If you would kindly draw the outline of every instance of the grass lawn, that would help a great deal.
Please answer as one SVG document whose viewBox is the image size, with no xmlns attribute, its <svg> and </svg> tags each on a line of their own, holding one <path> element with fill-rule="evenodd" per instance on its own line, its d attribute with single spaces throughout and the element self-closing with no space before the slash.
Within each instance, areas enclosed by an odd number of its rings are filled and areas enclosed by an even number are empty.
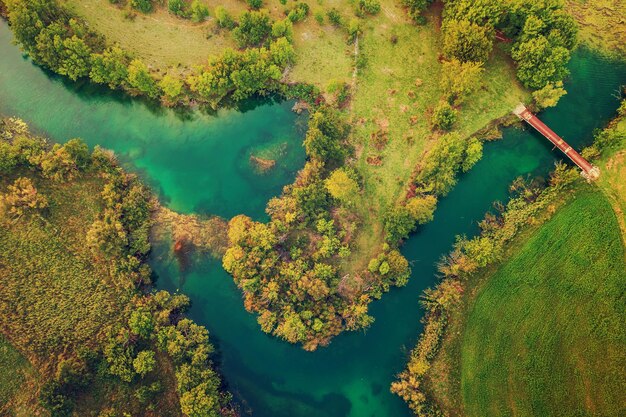
<svg viewBox="0 0 626 417">
<path fill-rule="evenodd" d="M 626 409 L 626 380 L 623 373 L 626 368 L 626 327 L 623 320 L 624 305 L 623 287 L 626 277 L 624 254 L 618 223 L 609 203 L 601 192 L 587 189 L 581 191 L 523 244 L 488 280 L 470 306 L 460 342 L 460 385 L 463 408 L 467 416 L 530 415 L 622 415 Z"/>
</svg>

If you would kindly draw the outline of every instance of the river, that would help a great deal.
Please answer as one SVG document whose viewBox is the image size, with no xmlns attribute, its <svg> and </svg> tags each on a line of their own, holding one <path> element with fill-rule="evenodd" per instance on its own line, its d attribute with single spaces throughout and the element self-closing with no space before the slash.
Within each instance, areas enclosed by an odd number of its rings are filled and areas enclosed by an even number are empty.
<svg viewBox="0 0 626 417">
<path fill-rule="evenodd" d="M 420 228 L 401 249 L 412 264 L 412 276 L 407 287 L 392 290 L 369 308 L 376 321 L 366 332 L 347 333 L 335 338 L 329 347 L 310 353 L 262 333 L 253 316 L 245 312 L 239 291 L 216 259 L 201 259 L 182 275 L 166 244 L 155 245 L 151 260 L 160 287 L 189 294 L 193 302 L 190 315 L 208 328 L 219 352 L 217 359 L 224 377 L 242 408 L 256 417 L 399 417 L 411 415 L 403 402 L 388 391 L 395 374 L 404 367 L 408 350 L 413 346 L 421 328 L 418 295 L 436 282 L 436 262 L 449 251 L 457 234 L 474 235 L 478 230 L 477 223 L 496 200 L 506 200 L 508 184 L 519 175 L 545 175 L 562 156 L 552 150 L 547 141 L 529 129 L 507 128 L 502 140 L 486 144 L 483 158 L 439 204 L 434 221 Z M 0 25 L 0 114 L 20 116 L 38 131 L 59 142 L 81 136 L 91 147 L 97 144 L 115 151 L 126 168 L 139 174 L 171 209 L 187 213 L 211 213 L 229 217 L 242 212 L 262 220 L 264 204 L 292 179 L 305 158 L 301 145 L 304 133 L 304 119 L 290 112 L 291 103 L 256 102 L 244 110 L 223 110 L 212 116 L 195 112 L 182 115 L 90 85 L 69 83 L 31 64 L 11 42 L 12 36 L 4 21 Z M 571 75 L 566 84 L 568 92 L 556 108 L 543 112 L 539 117 L 577 149 L 591 141 L 594 129 L 602 127 L 618 108 L 618 87 L 626 82 L 626 64 L 608 61 L 584 50 L 577 51 L 570 64 Z M 275 170 L 260 176 L 249 163 L 249 155 L 278 146 L 283 151 Z"/>
</svg>

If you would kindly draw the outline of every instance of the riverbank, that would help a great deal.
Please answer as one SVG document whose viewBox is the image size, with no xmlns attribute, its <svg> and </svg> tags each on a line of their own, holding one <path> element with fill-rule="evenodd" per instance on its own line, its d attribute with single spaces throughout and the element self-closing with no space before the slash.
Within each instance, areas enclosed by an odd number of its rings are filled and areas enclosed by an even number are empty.
<svg viewBox="0 0 626 417">
<path fill-rule="evenodd" d="M 559 167 L 552 178 L 550 187 L 538 193 L 532 184 L 514 183 L 516 196 L 498 216 L 488 215 L 481 224 L 482 234 L 478 238 L 457 242 L 454 251 L 439 267 L 444 280 L 434 289 L 426 291 L 423 300 L 427 313 L 424 331 L 411 355 L 408 366 L 391 389 L 404 398 L 417 415 L 426 414 L 438 409 L 453 415 L 503 415 L 513 412 L 551 415 L 559 412 L 616 415 L 623 405 L 618 396 L 625 389 L 618 372 L 626 362 L 617 342 L 625 336 L 618 315 L 619 284 L 625 278 L 623 264 L 625 254 L 623 220 L 623 192 L 624 109 L 604 131 L 597 134 L 594 145 L 582 151 L 589 157 L 604 155 L 597 163 L 605 177 L 596 184 L 588 185 L 579 180 L 568 186 L 573 178 Z"/>
</svg>

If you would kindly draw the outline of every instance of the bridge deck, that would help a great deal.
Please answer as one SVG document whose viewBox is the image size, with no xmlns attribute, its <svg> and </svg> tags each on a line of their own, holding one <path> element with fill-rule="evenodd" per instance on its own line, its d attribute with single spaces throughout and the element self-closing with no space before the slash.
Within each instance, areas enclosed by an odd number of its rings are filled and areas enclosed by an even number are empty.
<svg viewBox="0 0 626 417">
<path fill-rule="evenodd" d="M 514 109 L 513 113 L 517 115 L 520 119 L 524 120 L 539 132 L 558 148 L 576 164 L 577 166 L 581 168 L 586 177 L 591 179 L 595 179 L 599 176 L 599 172 L 598 168 L 592 165 L 575 150 L 546 125 L 535 115 L 531 112 L 522 104 L 520 104 Z"/>
</svg>

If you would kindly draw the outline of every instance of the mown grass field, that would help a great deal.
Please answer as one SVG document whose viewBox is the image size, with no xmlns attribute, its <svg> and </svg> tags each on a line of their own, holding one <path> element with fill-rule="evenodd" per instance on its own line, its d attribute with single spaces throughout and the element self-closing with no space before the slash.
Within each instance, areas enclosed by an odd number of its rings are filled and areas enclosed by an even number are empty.
<svg viewBox="0 0 626 417">
<path fill-rule="evenodd" d="M 460 339 L 460 385 L 463 410 L 467 416 L 532 415 L 622 415 L 626 409 L 626 380 L 623 372 L 626 366 L 624 311 L 623 287 L 626 277 L 624 265 L 624 251 L 616 218 L 609 203 L 600 191 L 578 191 L 573 199 L 521 246 L 518 251 L 489 278 L 468 311 L 467 322 Z"/>
</svg>

